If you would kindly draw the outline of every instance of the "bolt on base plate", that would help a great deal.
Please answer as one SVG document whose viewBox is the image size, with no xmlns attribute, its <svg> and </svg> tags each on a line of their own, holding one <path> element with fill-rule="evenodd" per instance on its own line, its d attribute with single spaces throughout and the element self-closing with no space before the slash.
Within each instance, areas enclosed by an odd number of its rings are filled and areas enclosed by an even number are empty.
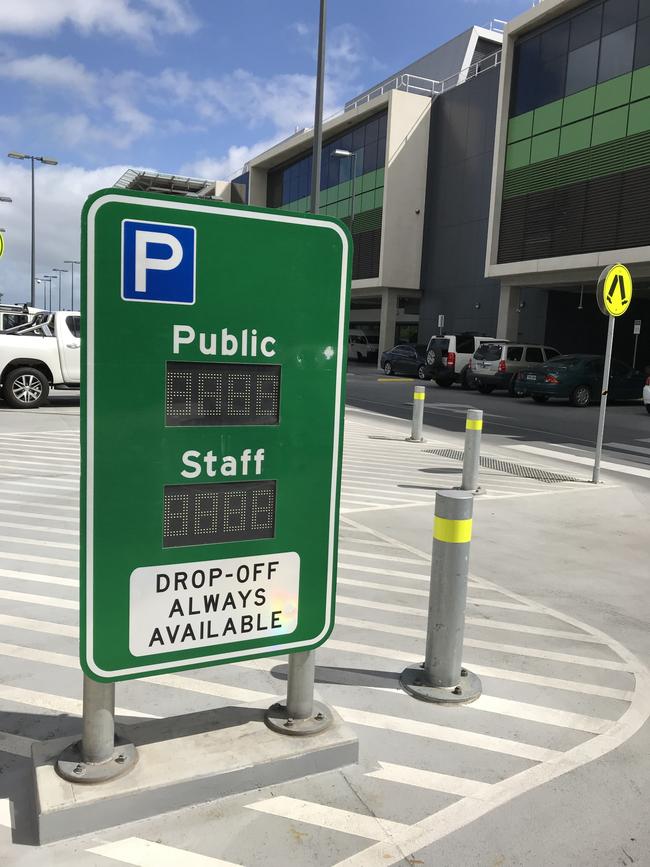
<svg viewBox="0 0 650 867">
<path fill-rule="evenodd" d="M 265 713 L 265 722 L 268 728 L 278 733 L 296 736 L 304 736 L 317 734 L 328 728 L 332 723 L 332 714 L 327 706 L 319 702 L 314 701 L 312 715 L 305 719 L 297 719 L 289 717 L 286 705 L 278 702 L 272 705 Z"/>
<path fill-rule="evenodd" d="M 413 438 L 412 436 L 405 438 L 406 443 L 407 442 L 420 443 L 424 443 L 425 441 L 424 437 L 418 438 Z"/>
<path fill-rule="evenodd" d="M 114 750 L 111 758 L 101 763 L 94 763 L 84 762 L 82 758 L 82 742 L 80 741 L 72 744 L 66 748 L 57 760 L 55 765 L 57 773 L 66 780 L 75 783 L 91 784 L 104 782 L 117 778 L 130 770 L 137 764 L 138 756 L 135 745 L 122 738 L 116 737 Z"/>
<path fill-rule="evenodd" d="M 480 678 L 465 668 L 461 669 L 461 673 L 457 685 L 450 687 L 440 687 L 427 685 L 422 663 L 406 667 L 400 676 L 400 685 L 410 695 L 420 700 L 432 703 L 447 704 L 461 704 L 473 702 L 479 698 L 482 692 L 482 686 Z"/>
</svg>

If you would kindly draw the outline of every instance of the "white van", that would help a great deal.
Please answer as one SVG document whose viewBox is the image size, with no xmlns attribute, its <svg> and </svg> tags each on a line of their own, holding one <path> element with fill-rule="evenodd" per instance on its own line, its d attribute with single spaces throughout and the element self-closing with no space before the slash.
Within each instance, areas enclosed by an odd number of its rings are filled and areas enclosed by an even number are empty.
<svg viewBox="0 0 650 867">
<path fill-rule="evenodd" d="M 378 343 L 372 342 L 372 338 L 369 340 L 363 331 L 359 329 L 350 329 L 348 339 L 348 360 L 359 361 L 370 361 L 374 354 L 375 358 L 378 351 Z"/>
</svg>

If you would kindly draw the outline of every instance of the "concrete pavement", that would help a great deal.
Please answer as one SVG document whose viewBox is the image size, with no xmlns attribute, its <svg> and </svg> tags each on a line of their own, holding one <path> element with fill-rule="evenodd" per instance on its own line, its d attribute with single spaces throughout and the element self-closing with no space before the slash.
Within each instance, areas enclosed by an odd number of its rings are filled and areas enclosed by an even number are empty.
<svg viewBox="0 0 650 867">
<path fill-rule="evenodd" d="M 459 483 L 461 463 L 437 453 L 462 447 L 462 416 L 457 414 L 457 433 L 426 427 L 424 445 L 404 443 L 408 424 L 351 409 L 347 418 L 336 632 L 317 656 L 318 691 L 358 730 L 362 753 L 360 766 L 204 805 L 41 849 L 31 847 L 27 776 L 30 741 L 79 730 L 81 677 L 76 664 L 77 418 L 75 406 L 54 406 L 42 411 L 2 414 L 0 471 L 3 481 L 0 508 L 0 612 L 1 634 L 0 721 L 3 773 L 0 777 L 0 863 L 12 865 L 184 865 L 200 867 L 279 865 L 477 864 L 606 865 L 647 861 L 650 842 L 645 820 L 649 777 L 647 716 L 650 712 L 647 565 L 648 479 L 607 470 L 598 489 L 588 484 L 584 466 L 558 456 L 517 453 L 498 436 L 486 435 L 483 453 L 561 471 L 579 481 L 543 482 L 493 470 L 483 473 L 488 493 L 476 501 L 465 658 L 484 681 L 484 696 L 471 706 L 450 709 L 420 704 L 399 691 L 396 675 L 423 653 L 434 490 Z M 176 715 L 283 693 L 287 665 L 272 659 L 117 685 L 117 703 L 124 718 Z"/>
</svg>

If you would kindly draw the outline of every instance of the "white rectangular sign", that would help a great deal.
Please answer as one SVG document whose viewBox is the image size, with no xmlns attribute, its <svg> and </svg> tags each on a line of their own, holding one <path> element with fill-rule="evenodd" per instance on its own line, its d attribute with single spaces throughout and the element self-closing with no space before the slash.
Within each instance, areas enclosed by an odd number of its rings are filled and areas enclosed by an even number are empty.
<svg viewBox="0 0 650 867">
<path fill-rule="evenodd" d="M 300 556 L 294 552 L 156 566 L 139 567 L 132 572 L 130 580 L 129 644 L 132 655 L 141 656 L 213 645 L 216 639 L 223 644 L 249 639 L 292 634 L 297 625 L 300 566 Z"/>
<path fill-rule="evenodd" d="M 638 335 L 642 332 L 641 331 L 642 320 L 635 320 L 634 323 L 634 335 Z"/>
</svg>

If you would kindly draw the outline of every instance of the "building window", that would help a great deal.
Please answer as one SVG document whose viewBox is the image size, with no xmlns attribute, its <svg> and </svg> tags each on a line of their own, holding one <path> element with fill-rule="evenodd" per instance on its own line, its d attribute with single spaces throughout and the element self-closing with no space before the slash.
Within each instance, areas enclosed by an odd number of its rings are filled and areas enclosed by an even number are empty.
<svg viewBox="0 0 650 867">
<path fill-rule="evenodd" d="M 321 213 L 341 219 L 350 226 L 355 244 L 353 267 L 353 279 L 378 277 L 383 201 L 384 171 L 386 152 L 387 111 L 372 116 L 351 130 L 324 140 L 322 153 L 319 209 Z M 310 152 L 268 173 L 267 188 L 267 206 L 307 213 L 310 207 L 312 157 Z M 334 157 L 335 150 L 349 151 L 356 157 Z M 354 209 L 351 201 L 354 190 Z"/>
</svg>

